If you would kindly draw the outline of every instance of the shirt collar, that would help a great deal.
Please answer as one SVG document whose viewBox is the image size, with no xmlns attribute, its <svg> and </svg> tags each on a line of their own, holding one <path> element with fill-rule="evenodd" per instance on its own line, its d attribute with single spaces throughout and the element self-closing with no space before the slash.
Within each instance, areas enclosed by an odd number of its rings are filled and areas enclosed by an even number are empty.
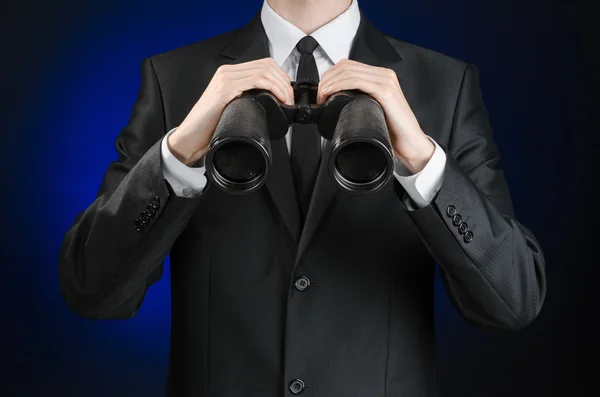
<svg viewBox="0 0 600 397">
<path fill-rule="evenodd" d="M 334 64 L 343 58 L 348 58 L 350 50 L 360 22 L 360 13 L 357 0 L 352 0 L 351 4 L 343 13 L 310 34 L 317 42 Z M 307 35 L 304 32 L 275 12 L 269 5 L 267 0 L 264 0 L 261 12 L 261 20 L 270 44 L 272 57 L 280 67 L 293 50 L 300 39 Z"/>
</svg>

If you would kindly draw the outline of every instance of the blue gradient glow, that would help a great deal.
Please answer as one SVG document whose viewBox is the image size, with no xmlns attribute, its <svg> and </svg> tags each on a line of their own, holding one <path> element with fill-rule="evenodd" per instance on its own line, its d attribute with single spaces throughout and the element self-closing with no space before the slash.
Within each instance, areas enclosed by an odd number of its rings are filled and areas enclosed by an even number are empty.
<svg viewBox="0 0 600 397">
<path fill-rule="evenodd" d="M 41 46 L 38 52 L 24 50 L 19 53 L 24 66 L 13 72 L 14 81 L 8 81 L 9 87 L 20 87 L 18 95 L 8 101 L 18 110 L 11 113 L 10 135 L 5 142 L 11 149 L 4 161 L 15 171 L 6 172 L 6 208 L 16 209 L 2 214 L 2 221 L 16 225 L 5 241 L 9 242 L 0 257 L 7 272 L 2 293 L 8 295 L 6 312 L 13 324 L 5 341 L 11 364 L 7 377 L 11 396 L 163 396 L 169 351 L 170 316 L 169 266 L 167 260 L 162 280 L 151 288 L 138 315 L 132 320 L 91 322 L 77 317 L 68 310 L 58 293 L 57 260 L 59 246 L 74 217 L 94 200 L 107 165 L 117 157 L 113 142 L 127 122 L 140 85 L 141 59 L 242 26 L 261 8 L 262 0 L 199 1 L 106 0 L 52 7 L 47 5 L 22 13 L 22 17 L 32 16 L 29 34 L 22 37 L 28 46 Z M 478 65 L 486 102 L 519 220 L 534 231 L 552 258 L 558 238 L 545 231 L 545 212 L 551 203 L 539 204 L 532 195 L 541 190 L 548 191 L 565 171 L 553 158 L 558 147 L 570 156 L 577 139 L 555 142 L 541 140 L 541 131 L 557 131 L 557 125 L 567 125 L 566 116 L 550 120 L 544 116 L 556 108 L 546 84 L 554 73 L 542 67 L 550 41 L 537 40 L 551 22 L 512 1 L 491 3 L 466 0 L 447 2 L 439 0 L 409 1 L 362 0 L 358 2 L 372 22 L 385 33 Z M 528 351 L 534 351 L 547 334 L 538 324 L 518 336 L 489 334 L 466 326 L 449 302 L 440 283 L 436 280 L 436 313 L 440 384 L 451 395 L 490 395 L 495 390 L 508 390 L 504 380 L 507 374 L 523 380 L 509 370 L 478 372 L 477 380 L 472 379 L 473 369 L 494 363 L 495 369 L 516 367 Z M 555 199 L 566 201 L 573 196 L 556 189 Z M 553 227 L 562 228 L 567 219 L 553 219 Z"/>
</svg>

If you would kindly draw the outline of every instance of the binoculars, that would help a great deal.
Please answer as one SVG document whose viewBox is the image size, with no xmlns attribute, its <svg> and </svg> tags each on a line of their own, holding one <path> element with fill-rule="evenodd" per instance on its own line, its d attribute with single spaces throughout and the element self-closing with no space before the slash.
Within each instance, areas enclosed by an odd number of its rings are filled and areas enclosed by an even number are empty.
<svg viewBox="0 0 600 397">
<path fill-rule="evenodd" d="M 292 82 L 295 100 L 293 106 L 282 103 L 269 90 L 251 89 L 234 98 L 225 108 L 213 134 L 205 156 L 206 175 L 210 182 L 229 194 L 247 194 L 260 188 L 265 182 L 272 163 L 271 140 L 283 139 L 291 123 L 315 123 L 321 136 L 330 141 L 327 166 L 330 178 L 342 189 L 353 194 L 372 194 L 384 187 L 393 175 L 394 157 L 382 107 L 373 97 L 359 90 L 346 90 L 331 94 L 324 104 L 316 104 L 317 84 L 311 81 Z"/>
</svg>

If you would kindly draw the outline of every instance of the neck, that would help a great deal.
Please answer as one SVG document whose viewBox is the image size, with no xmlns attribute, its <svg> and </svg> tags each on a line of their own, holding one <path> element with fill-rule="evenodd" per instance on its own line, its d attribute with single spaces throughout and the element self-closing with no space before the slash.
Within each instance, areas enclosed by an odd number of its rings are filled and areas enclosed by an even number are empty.
<svg viewBox="0 0 600 397">
<path fill-rule="evenodd" d="M 308 35 L 337 17 L 347 9 L 353 0 L 267 0 L 270 7 L 278 14 Z"/>
</svg>

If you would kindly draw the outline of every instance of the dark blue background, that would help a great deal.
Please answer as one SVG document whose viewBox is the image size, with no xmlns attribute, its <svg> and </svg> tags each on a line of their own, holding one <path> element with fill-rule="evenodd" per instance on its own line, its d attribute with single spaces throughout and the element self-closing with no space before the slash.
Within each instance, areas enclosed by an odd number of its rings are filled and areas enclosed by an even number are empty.
<svg viewBox="0 0 600 397">
<path fill-rule="evenodd" d="M 127 321 L 89 321 L 77 317 L 67 309 L 58 292 L 57 259 L 59 244 L 77 214 L 93 201 L 108 163 L 117 158 L 113 143 L 128 119 L 140 82 L 139 68 L 142 58 L 210 37 L 246 23 L 260 8 L 263 0 L 196 1 L 170 0 L 99 0 L 78 2 L 21 0 L 0 5 L 1 125 L 1 219 L 2 223 L 1 278 L 0 396 L 164 396 L 170 325 L 169 271 L 167 266 L 162 280 L 151 289 L 137 317 Z M 597 373 L 595 320 L 598 300 L 598 262 L 593 255 L 598 238 L 598 174 L 597 81 L 592 60 L 599 45 L 590 3 L 569 1 L 425 0 L 411 1 L 359 0 L 359 4 L 378 28 L 388 34 L 475 64 L 480 68 L 483 92 L 511 191 L 517 218 L 537 234 L 547 259 L 548 295 L 544 309 L 535 323 L 520 333 L 483 332 L 466 325 L 449 302 L 438 281 L 436 292 L 436 323 L 440 385 L 443 396 L 594 396 L 592 382 Z"/>
</svg>

